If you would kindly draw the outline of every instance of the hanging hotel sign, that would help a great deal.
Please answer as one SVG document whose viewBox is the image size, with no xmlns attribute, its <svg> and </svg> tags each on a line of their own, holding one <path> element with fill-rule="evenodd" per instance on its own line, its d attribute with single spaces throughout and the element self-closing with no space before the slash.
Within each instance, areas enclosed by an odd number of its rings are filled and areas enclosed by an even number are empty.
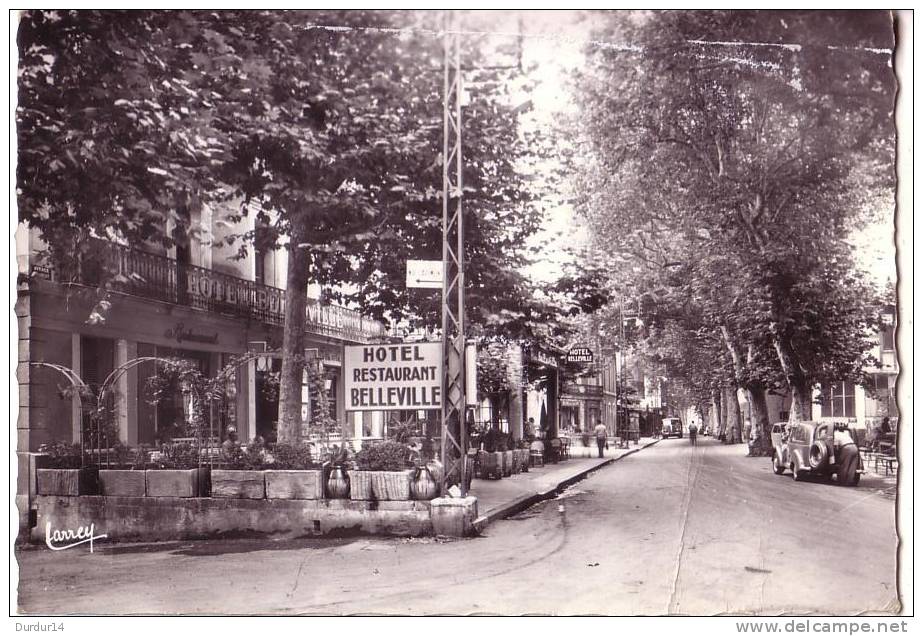
<svg viewBox="0 0 923 636">
<path fill-rule="evenodd" d="M 442 362 L 442 344 L 437 342 L 399 344 L 348 346 L 344 347 L 344 385 L 347 411 L 407 410 L 425 410 L 441 408 Z"/>
<path fill-rule="evenodd" d="M 588 347 L 582 346 L 578 346 L 570 349 L 567 355 L 567 363 L 593 363 L 593 351 Z"/>
</svg>

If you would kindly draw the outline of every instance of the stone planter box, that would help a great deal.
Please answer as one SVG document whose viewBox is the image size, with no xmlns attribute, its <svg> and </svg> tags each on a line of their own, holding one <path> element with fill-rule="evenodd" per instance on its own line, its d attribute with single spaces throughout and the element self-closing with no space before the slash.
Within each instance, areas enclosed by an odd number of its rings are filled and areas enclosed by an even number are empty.
<svg viewBox="0 0 923 636">
<path fill-rule="evenodd" d="M 104 496 L 133 497 L 146 497 L 146 479 L 144 470 L 116 469 L 101 469 L 99 472 L 100 494 Z"/>
<path fill-rule="evenodd" d="M 373 500 L 372 483 L 373 471 L 355 470 L 347 470 L 350 483 L 350 491 L 349 500 Z"/>
<path fill-rule="evenodd" d="M 266 497 L 270 499 L 284 499 L 319 500 L 324 498 L 324 471 L 319 470 L 270 470 L 264 471 L 265 477 L 265 483 Z"/>
<path fill-rule="evenodd" d="M 529 472 L 530 462 L 530 454 L 529 449 L 518 449 L 517 451 L 520 456 L 520 466 L 522 472 Z"/>
<path fill-rule="evenodd" d="M 81 468 L 82 469 L 36 469 L 36 480 L 37 494 L 42 495 L 73 496 L 86 495 L 99 495 L 99 469 Z"/>
<path fill-rule="evenodd" d="M 37 496 L 35 500 L 36 522 L 29 532 L 30 539 L 40 545 L 44 544 L 46 522 L 56 529 L 75 529 L 94 522 L 97 534 L 107 533 L 106 544 L 125 541 L 156 541 L 197 540 L 238 535 L 261 537 L 270 542 L 275 539 L 325 535 L 362 534 L 401 536 L 425 536 L 433 534 L 430 501 L 384 501 L 245 499 L 202 497 L 196 498 L 83 496 L 77 497 Z M 440 532 L 447 534 L 452 531 L 449 522 L 462 511 L 448 509 L 449 517 L 440 521 L 448 527 Z M 451 498 L 452 505 L 465 500 Z"/>
<path fill-rule="evenodd" d="M 477 498 L 469 496 L 464 498 L 454 498 L 442 497 L 434 499 L 430 502 L 431 520 L 434 534 L 439 535 L 463 537 L 476 534 L 474 523 L 478 516 Z"/>
<path fill-rule="evenodd" d="M 218 497 L 253 499 L 263 499 L 266 495 L 266 489 L 263 471 L 245 470 L 211 469 L 211 497 Z"/>
<path fill-rule="evenodd" d="M 479 463 L 480 471 L 478 476 L 483 479 L 492 478 L 498 479 L 502 477 L 502 454 L 494 452 L 479 451 Z"/>
<path fill-rule="evenodd" d="M 209 490 L 209 469 L 204 468 L 200 469 L 175 469 L 145 470 L 147 497 L 199 497 L 208 496 Z"/>
<path fill-rule="evenodd" d="M 410 500 L 410 487 L 412 476 L 412 470 L 403 470 L 401 471 L 376 471 L 372 472 L 372 491 L 375 499 L 381 501 L 405 501 Z"/>
<path fill-rule="evenodd" d="M 503 476 L 510 476 L 513 471 L 513 451 L 503 451 L 504 458 L 503 461 Z"/>
<path fill-rule="evenodd" d="M 515 450 L 510 451 L 512 460 L 512 474 L 518 474 L 522 471 L 521 460 L 521 456 L 518 449 L 513 449 Z"/>
</svg>

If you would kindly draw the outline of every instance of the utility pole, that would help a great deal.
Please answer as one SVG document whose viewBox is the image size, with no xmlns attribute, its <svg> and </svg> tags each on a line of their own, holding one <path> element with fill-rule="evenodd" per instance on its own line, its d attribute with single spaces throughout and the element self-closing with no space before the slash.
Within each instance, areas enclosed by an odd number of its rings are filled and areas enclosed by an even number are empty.
<svg viewBox="0 0 923 636">
<path fill-rule="evenodd" d="M 444 84 L 443 117 L 444 121 L 443 158 L 443 259 L 442 334 L 444 377 L 443 381 L 441 455 L 445 471 L 442 492 L 457 482 L 463 496 L 467 495 L 466 462 L 467 438 L 465 411 L 466 407 L 465 384 L 464 266 L 463 193 L 462 112 L 462 71 L 460 57 L 460 32 L 455 11 L 446 11 L 443 36 L 444 58 Z"/>
</svg>

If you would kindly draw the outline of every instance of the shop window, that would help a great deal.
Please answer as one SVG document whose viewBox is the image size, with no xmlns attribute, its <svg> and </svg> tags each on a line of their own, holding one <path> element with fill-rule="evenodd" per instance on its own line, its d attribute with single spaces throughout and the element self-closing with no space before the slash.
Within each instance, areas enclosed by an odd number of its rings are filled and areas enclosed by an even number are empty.
<svg viewBox="0 0 923 636">
<path fill-rule="evenodd" d="M 176 385 L 168 388 L 156 405 L 155 418 L 155 441 L 165 442 L 175 438 L 182 438 L 191 437 L 196 433 L 190 428 L 192 405 L 188 397 L 184 396 L 180 387 Z M 194 362 L 200 372 L 207 377 L 211 376 L 210 354 L 206 352 L 157 347 L 157 357 L 164 358 L 178 358 Z"/>
<path fill-rule="evenodd" d="M 92 391 L 98 395 L 103 383 L 114 369 L 115 355 L 115 341 L 111 339 L 81 336 L 80 342 L 81 350 L 81 367 L 80 374 L 84 382 Z M 116 439 L 98 438 L 90 430 L 90 414 L 86 409 L 83 414 L 84 439 L 93 447 L 109 447 Z M 111 413 L 110 421 L 114 423 L 115 419 L 113 411 L 115 404 L 113 393 L 109 391 L 106 396 L 104 407 Z"/>
<path fill-rule="evenodd" d="M 880 335 L 881 345 L 882 351 L 894 351 L 895 328 L 892 324 L 891 326 L 886 326 Z"/>
<path fill-rule="evenodd" d="M 898 416 L 894 387 L 895 389 L 896 376 L 887 374 L 877 374 L 873 376 L 873 389 L 867 393 L 866 414 L 881 417 L 885 416 L 894 417 Z"/>
<path fill-rule="evenodd" d="M 821 417 L 855 417 L 855 385 L 845 382 L 840 382 L 829 385 L 824 385 L 822 389 L 821 404 Z"/>
<path fill-rule="evenodd" d="M 138 443 L 152 445 L 156 442 L 156 406 L 151 403 L 152 397 L 152 390 L 150 386 L 150 381 L 155 375 L 157 371 L 156 362 L 150 361 L 139 365 L 137 373 L 138 383 Z M 154 357 L 157 353 L 155 345 L 139 342 L 137 346 L 138 357 Z"/>
<path fill-rule="evenodd" d="M 373 412 L 369 411 L 364 411 L 361 413 L 362 419 L 362 438 L 369 438 L 374 436 L 373 429 Z"/>
</svg>

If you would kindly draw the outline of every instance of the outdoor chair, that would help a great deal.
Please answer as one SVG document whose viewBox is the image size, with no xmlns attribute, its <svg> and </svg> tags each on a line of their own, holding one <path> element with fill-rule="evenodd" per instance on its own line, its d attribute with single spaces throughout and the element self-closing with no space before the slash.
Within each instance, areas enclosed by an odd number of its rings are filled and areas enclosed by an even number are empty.
<svg viewBox="0 0 923 636">
<path fill-rule="evenodd" d="M 885 475 L 893 474 L 899 463 L 896 454 L 896 450 L 894 446 L 887 446 L 884 444 L 881 445 L 881 452 L 875 453 L 874 458 L 875 464 L 874 468 L 875 472 L 880 474 L 879 467 L 884 464 L 885 471 Z"/>
<path fill-rule="evenodd" d="M 533 467 L 537 465 L 544 466 L 544 445 L 542 441 L 537 440 L 530 443 L 530 463 Z"/>
</svg>

